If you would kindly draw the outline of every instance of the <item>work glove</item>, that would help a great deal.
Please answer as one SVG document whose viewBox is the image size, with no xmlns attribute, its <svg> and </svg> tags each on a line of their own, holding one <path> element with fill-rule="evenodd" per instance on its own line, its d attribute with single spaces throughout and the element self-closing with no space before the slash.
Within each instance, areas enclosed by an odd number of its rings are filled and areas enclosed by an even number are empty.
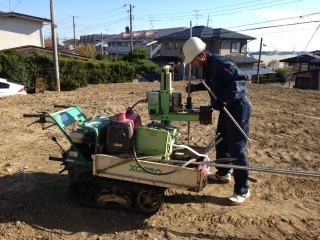
<svg viewBox="0 0 320 240">
<path fill-rule="evenodd" d="M 215 102 L 212 107 L 214 110 L 218 110 L 219 111 L 223 109 L 226 105 L 226 103 L 220 98 L 218 98 Z"/>
<path fill-rule="evenodd" d="M 194 84 L 190 84 L 190 93 L 197 91 L 197 90 Z M 186 91 L 188 94 L 189 89 L 188 85 L 187 87 L 186 85 Z"/>
</svg>

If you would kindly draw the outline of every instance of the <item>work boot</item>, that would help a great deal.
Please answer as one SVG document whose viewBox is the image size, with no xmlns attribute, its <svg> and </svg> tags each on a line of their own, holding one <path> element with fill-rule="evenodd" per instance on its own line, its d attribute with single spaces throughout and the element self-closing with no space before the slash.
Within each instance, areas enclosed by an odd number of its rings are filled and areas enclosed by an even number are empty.
<svg viewBox="0 0 320 240">
<path fill-rule="evenodd" d="M 251 196 L 249 189 L 248 192 L 245 194 L 241 194 L 239 195 L 235 193 L 229 198 L 228 198 L 227 202 L 229 205 L 233 205 L 234 206 L 239 205 L 245 201 L 246 199 L 250 197 L 250 194 Z"/>
<path fill-rule="evenodd" d="M 223 183 L 227 183 L 231 182 L 231 173 L 226 173 L 228 174 L 224 175 L 221 176 L 216 173 L 212 173 L 214 174 L 209 174 L 208 177 L 208 179 L 213 181 Z"/>
</svg>

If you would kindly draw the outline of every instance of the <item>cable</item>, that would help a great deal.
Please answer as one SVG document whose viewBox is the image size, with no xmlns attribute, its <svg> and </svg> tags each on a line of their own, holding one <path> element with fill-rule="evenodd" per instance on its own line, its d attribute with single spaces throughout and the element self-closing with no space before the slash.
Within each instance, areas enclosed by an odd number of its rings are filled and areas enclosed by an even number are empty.
<svg viewBox="0 0 320 240">
<path fill-rule="evenodd" d="M 306 46 L 304 50 L 305 51 L 308 46 L 316 33 L 320 26 L 320 24 L 319 24 L 311 38 Z"/>
<path fill-rule="evenodd" d="M 99 14 L 93 15 L 81 16 L 81 18 L 86 18 L 91 19 L 89 18 L 100 16 L 105 15 L 112 12 L 116 11 L 122 8 L 127 6 L 125 3 L 124 6 L 120 7 L 110 11 Z"/>
<path fill-rule="evenodd" d="M 314 13 L 298 16 L 285 18 L 272 20 L 261 22 L 247 24 L 235 26 L 233 27 L 227 27 L 228 29 L 233 28 L 242 27 L 247 26 L 260 24 L 265 23 L 280 21 L 285 20 L 299 18 L 301 19 L 302 18 L 309 16 L 320 14 L 320 12 L 316 12 L 318 13 Z"/>
<path fill-rule="evenodd" d="M 22 1 L 20 0 L 14 8 L 13 10 L 9 9 L 12 13 L 20 3 Z M 6 17 L 5 18 L 0 24 L 0 27 L 8 18 L 8 16 Z"/>
<path fill-rule="evenodd" d="M 320 22 L 320 20 L 315 20 L 317 21 L 312 21 L 299 23 L 285 24 L 277 25 L 262 27 L 247 29 L 240 30 L 237 32 L 242 31 L 258 30 L 260 29 L 271 28 L 277 27 L 288 26 L 297 25 L 311 23 Z"/>
<path fill-rule="evenodd" d="M 153 172 L 144 167 L 140 164 L 140 161 L 137 156 L 136 153 L 135 147 L 136 143 L 136 136 L 134 136 L 133 141 L 133 150 L 134 158 L 138 166 L 144 171 L 151 174 L 156 175 L 168 175 L 179 171 L 183 168 L 196 161 L 196 159 L 191 159 L 183 164 L 177 168 L 171 171 L 163 173 L 159 173 Z"/>
<path fill-rule="evenodd" d="M 227 15 L 231 14 L 238 13 L 255 10 L 264 9 L 270 7 L 279 6 L 291 3 L 302 1 L 303 0 L 292 0 L 288 2 L 281 3 L 277 3 L 280 1 L 277 0 L 266 3 L 251 5 L 252 6 L 256 6 L 256 8 L 252 8 L 248 9 L 247 6 L 230 8 L 230 9 L 223 10 L 212 12 L 208 12 L 203 13 L 207 15 L 205 15 L 206 18 L 208 13 L 210 16 L 214 16 Z M 160 20 L 154 17 L 158 15 L 153 15 L 151 16 L 153 21 L 158 21 L 177 20 L 187 20 L 189 16 L 190 17 L 194 17 L 194 11 L 193 11 L 188 15 L 184 14 L 181 16 L 179 16 L 179 13 L 164 14 L 160 15 Z M 263 7 L 257 7 L 259 6 L 268 4 L 276 2 L 277 4 L 268 5 Z M 164 15 L 169 15 L 172 17 L 163 19 L 161 19 Z M 147 19 L 143 17 L 141 18 L 136 18 L 141 20 L 145 20 Z M 242 9 L 245 8 L 244 10 L 238 11 L 231 11 L 234 10 Z M 174 17 L 172 16 L 178 16 L 178 18 Z M 218 12 L 220 14 L 215 14 Z M 148 20 L 150 18 L 150 14 L 149 16 Z"/>
<path fill-rule="evenodd" d="M 15 12 L 14 11 L 21 2 L 21 0 L 19 0 L 19 1 L 16 6 L 15 6 L 13 10 L 11 10 L 11 12 Z"/>
</svg>

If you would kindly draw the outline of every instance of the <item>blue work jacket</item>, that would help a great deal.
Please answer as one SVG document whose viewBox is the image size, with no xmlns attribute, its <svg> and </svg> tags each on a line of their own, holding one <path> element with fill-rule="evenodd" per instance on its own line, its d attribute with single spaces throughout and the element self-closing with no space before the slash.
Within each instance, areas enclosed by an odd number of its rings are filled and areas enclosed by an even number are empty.
<svg viewBox="0 0 320 240">
<path fill-rule="evenodd" d="M 227 105 L 237 100 L 243 99 L 247 94 L 246 81 L 247 77 L 236 65 L 231 59 L 227 57 L 221 56 L 217 54 L 208 53 L 206 66 L 205 67 L 205 79 L 206 83 L 210 88 L 217 98 L 221 98 Z M 202 83 L 195 85 L 197 90 L 206 90 L 205 86 Z M 211 99 L 211 105 L 213 105 L 216 100 L 210 95 Z"/>
</svg>

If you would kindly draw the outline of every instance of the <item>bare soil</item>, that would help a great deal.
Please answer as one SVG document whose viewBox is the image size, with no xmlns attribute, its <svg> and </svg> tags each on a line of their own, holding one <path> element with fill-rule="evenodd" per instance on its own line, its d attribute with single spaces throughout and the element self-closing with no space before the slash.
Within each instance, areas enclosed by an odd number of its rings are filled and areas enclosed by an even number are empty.
<svg viewBox="0 0 320 240">
<path fill-rule="evenodd" d="M 251 171 L 250 175 L 259 181 L 249 183 L 252 195 L 243 205 L 231 207 L 225 204 L 225 199 L 233 194 L 233 184 L 209 184 L 199 193 L 175 189 L 166 190 L 164 203 L 160 211 L 151 217 L 114 210 L 102 210 L 86 208 L 75 204 L 67 194 L 68 177 L 56 174 L 64 167 L 57 162 L 48 161 L 48 156 L 61 156 L 61 150 L 50 138 L 56 136 L 60 144 L 66 148 L 67 142 L 57 128 L 52 128 L 42 131 L 39 123 L 26 127 L 34 120 L 22 118 L 23 113 L 54 112 L 53 104 L 79 105 L 87 116 L 114 115 L 146 96 L 146 92 L 160 87 L 158 82 L 153 83 L 134 83 L 99 85 L 94 85 L 68 92 L 46 92 L 23 96 L 12 96 L 0 100 L 0 239 L 163 239 L 320 239 L 320 178 Z M 262 85 L 248 84 L 249 94 L 253 108 L 250 135 L 252 142 L 247 149 L 250 166 L 287 170 L 320 172 L 320 92 L 289 88 L 278 85 Z M 211 139 L 215 131 L 218 112 L 213 112 L 213 125 L 201 125 L 191 121 L 190 144 L 205 147 Z M 206 92 L 197 92 L 192 94 L 194 105 L 205 105 L 210 101 Z M 188 144 L 187 123 L 174 121 L 173 125 L 181 129 L 180 144 Z M 141 115 L 143 124 L 150 122 L 147 110 L 147 104 L 143 103 L 136 106 L 134 110 Z M 184 102 L 187 96 L 185 92 L 186 81 L 173 82 L 174 90 L 183 93 Z M 209 155 L 213 160 L 215 155 L 213 150 Z"/>
</svg>

